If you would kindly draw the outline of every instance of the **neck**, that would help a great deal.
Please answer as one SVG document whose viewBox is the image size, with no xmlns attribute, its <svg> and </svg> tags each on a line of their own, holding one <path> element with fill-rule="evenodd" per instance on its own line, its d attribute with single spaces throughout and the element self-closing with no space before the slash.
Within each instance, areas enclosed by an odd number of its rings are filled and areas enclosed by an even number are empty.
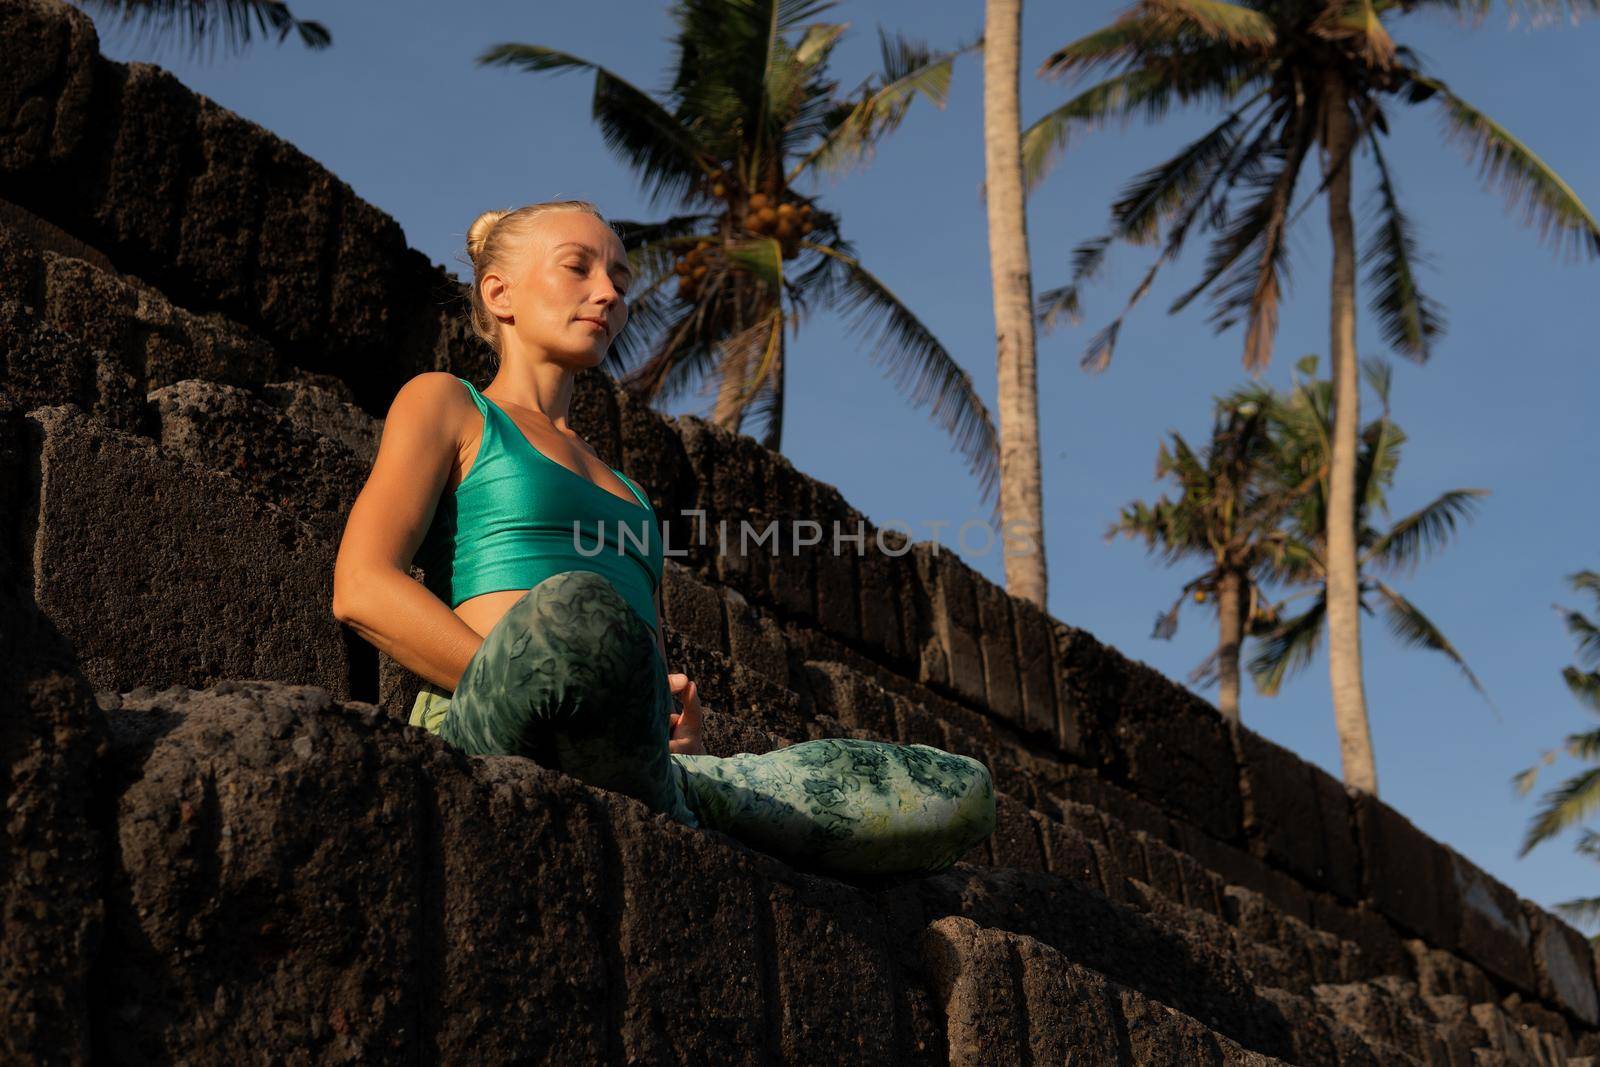
<svg viewBox="0 0 1600 1067">
<path fill-rule="evenodd" d="M 530 350 L 509 334 L 504 336 L 499 370 L 485 392 L 493 391 L 491 398 L 502 404 L 516 406 L 541 414 L 560 429 L 567 430 L 567 422 L 577 370 L 559 362 L 542 350 Z"/>
</svg>

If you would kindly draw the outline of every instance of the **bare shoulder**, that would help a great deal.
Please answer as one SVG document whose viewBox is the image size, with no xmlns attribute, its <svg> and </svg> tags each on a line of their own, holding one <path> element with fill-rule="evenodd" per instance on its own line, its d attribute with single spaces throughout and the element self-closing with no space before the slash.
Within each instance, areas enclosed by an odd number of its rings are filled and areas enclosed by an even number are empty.
<svg viewBox="0 0 1600 1067">
<path fill-rule="evenodd" d="M 471 399 L 457 377 L 447 371 L 427 371 L 406 382 L 389 405 L 389 413 L 384 420 L 384 432 L 454 442 L 458 440 L 470 414 L 476 414 Z"/>
</svg>

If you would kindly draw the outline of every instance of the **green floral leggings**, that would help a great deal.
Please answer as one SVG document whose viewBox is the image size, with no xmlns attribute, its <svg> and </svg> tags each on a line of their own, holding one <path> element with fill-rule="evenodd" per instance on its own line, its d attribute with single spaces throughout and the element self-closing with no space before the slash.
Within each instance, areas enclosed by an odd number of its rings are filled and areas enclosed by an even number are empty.
<svg viewBox="0 0 1600 1067">
<path fill-rule="evenodd" d="M 947 868 L 995 828 L 995 797 L 990 773 L 980 761 L 927 746 L 844 738 L 814 739 L 762 754 L 742 753 L 726 757 L 669 753 L 668 740 L 674 702 L 652 630 L 603 576 L 573 569 L 550 577 L 525 593 L 496 624 L 469 663 L 453 695 L 426 685 L 410 718 L 471 755 L 523 755 L 594 785 L 630 795 L 690 826 L 707 826 L 802 866 L 834 873 L 867 874 L 933 873 Z"/>
</svg>

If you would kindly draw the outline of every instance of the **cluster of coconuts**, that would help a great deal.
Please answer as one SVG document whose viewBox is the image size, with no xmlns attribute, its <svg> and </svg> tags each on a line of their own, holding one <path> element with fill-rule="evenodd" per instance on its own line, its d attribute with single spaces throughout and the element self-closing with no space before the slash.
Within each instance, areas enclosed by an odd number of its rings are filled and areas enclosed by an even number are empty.
<svg viewBox="0 0 1600 1067">
<path fill-rule="evenodd" d="M 783 259 L 796 258 L 801 240 L 815 229 L 811 204 L 783 199 L 772 186 L 768 191 L 752 193 L 741 210 L 735 202 L 737 187 L 725 172 L 721 177 L 715 177 L 707 190 L 715 197 L 729 202 L 734 222 L 749 233 L 774 237 L 779 242 Z M 678 295 L 685 300 L 697 300 L 702 281 L 709 269 L 708 258 L 717 253 L 711 240 L 701 240 L 675 261 L 673 270 L 679 276 Z"/>
<path fill-rule="evenodd" d="M 780 243 L 784 260 L 798 256 L 800 240 L 815 228 L 811 218 L 813 210 L 810 204 L 791 202 L 758 191 L 749 197 L 742 221 L 744 228 L 749 232 L 776 238 Z"/>
<path fill-rule="evenodd" d="M 703 238 L 675 262 L 674 271 L 679 277 L 678 286 L 678 297 L 691 302 L 698 298 L 699 290 L 702 281 L 709 269 L 707 260 L 711 252 L 712 242 Z"/>
</svg>

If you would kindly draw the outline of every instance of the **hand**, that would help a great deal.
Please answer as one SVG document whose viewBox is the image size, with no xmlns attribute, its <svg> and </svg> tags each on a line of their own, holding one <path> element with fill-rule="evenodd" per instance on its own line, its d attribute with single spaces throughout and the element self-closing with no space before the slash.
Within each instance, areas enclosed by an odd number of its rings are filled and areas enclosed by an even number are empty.
<svg viewBox="0 0 1600 1067">
<path fill-rule="evenodd" d="M 673 713 L 670 717 L 671 731 L 669 739 L 669 752 L 683 754 L 707 754 L 701 739 L 702 711 L 698 698 L 696 685 L 684 673 L 668 674 L 669 687 L 682 706 L 682 711 Z"/>
</svg>

